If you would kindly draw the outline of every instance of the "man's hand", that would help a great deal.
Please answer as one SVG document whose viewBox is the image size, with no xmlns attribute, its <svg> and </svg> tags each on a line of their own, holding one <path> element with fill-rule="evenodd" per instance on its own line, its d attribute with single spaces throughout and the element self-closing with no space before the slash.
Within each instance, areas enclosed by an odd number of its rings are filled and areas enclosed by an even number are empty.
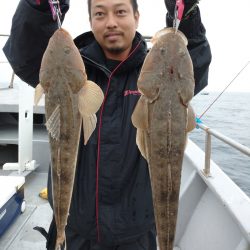
<svg viewBox="0 0 250 250">
<path fill-rule="evenodd" d="M 192 11 L 194 8 L 195 10 L 196 5 L 198 4 L 199 0 L 184 0 L 185 7 L 184 9 L 183 18 L 187 17 Z M 166 7 L 168 12 L 168 14 L 173 20 L 174 16 L 174 12 L 176 3 L 176 0 L 164 0 L 165 2 Z"/>
</svg>

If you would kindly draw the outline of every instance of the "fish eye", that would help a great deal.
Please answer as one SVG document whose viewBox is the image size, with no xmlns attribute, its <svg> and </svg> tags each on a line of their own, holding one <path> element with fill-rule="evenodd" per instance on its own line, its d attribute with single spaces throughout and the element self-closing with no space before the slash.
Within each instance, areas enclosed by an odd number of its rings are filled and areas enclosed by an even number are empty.
<svg viewBox="0 0 250 250">
<path fill-rule="evenodd" d="M 161 46 L 160 51 L 163 56 L 166 52 L 166 49 L 163 47 L 162 48 Z"/>
<path fill-rule="evenodd" d="M 69 46 L 66 46 L 64 49 L 65 54 L 69 54 L 71 50 Z"/>
</svg>

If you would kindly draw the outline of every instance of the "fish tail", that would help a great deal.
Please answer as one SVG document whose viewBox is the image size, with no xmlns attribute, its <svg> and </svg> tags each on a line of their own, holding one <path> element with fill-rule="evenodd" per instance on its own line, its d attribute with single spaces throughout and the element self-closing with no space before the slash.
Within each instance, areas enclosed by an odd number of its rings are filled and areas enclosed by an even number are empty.
<svg viewBox="0 0 250 250">
<path fill-rule="evenodd" d="M 64 237 L 59 237 L 58 239 L 57 237 L 56 243 L 55 250 L 66 250 L 67 249 L 66 244 L 66 238 Z M 64 243 L 65 241 L 65 245 Z"/>
<path fill-rule="evenodd" d="M 58 244 L 60 245 L 56 245 L 55 250 L 62 250 L 66 250 L 66 247 L 65 249 L 63 248 L 63 244 Z"/>
</svg>

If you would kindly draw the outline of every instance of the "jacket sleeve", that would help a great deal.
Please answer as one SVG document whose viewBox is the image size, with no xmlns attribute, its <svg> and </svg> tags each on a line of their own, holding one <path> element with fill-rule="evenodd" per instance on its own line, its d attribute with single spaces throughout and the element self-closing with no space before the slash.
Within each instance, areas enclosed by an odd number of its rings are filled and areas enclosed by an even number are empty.
<svg viewBox="0 0 250 250">
<path fill-rule="evenodd" d="M 210 48 L 209 43 L 206 37 L 206 32 L 205 28 L 202 23 L 198 6 L 197 7 L 194 12 L 186 19 L 182 21 L 179 27 L 180 31 L 184 33 L 188 40 L 188 48 L 190 55 L 192 59 L 194 69 L 195 87 L 194 93 L 195 95 L 201 91 L 201 90 L 207 86 L 208 82 L 208 77 L 209 67 L 212 57 Z M 173 26 L 173 21 L 169 14 L 167 14 L 166 22 L 168 26 Z"/>
<path fill-rule="evenodd" d="M 39 83 L 39 70 L 43 54 L 47 46 L 49 38 L 53 35 L 54 31 L 58 28 L 57 23 L 52 19 L 52 15 L 49 8 L 36 8 L 30 4 L 27 0 L 21 0 L 12 19 L 12 25 L 10 35 L 3 49 L 3 51 L 14 71 L 17 76 L 27 83 L 34 87 Z M 61 5 L 62 14 L 62 20 L 69 7 L 69 1 L 65 1 L 65 3 Z"/>
</svg>

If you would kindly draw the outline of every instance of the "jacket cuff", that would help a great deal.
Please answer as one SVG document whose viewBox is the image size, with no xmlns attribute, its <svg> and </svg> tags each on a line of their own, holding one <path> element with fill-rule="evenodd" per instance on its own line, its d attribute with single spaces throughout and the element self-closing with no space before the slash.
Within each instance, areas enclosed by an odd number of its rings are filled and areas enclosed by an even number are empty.
<svg viewBox="0 0 250 250">
<path fill-rule="evenodd" d="M 39 11 L 44 12 L 49 12 L 51 11 L 50 8 L 48 1 L 49 0 L 41 0 L 40 3 L 41 4 L 36 4 L 38 3 L 34 0 L 23 0 L 25 1 L 33 8 Z M 68 11 L 69 7 L 69 0 L 61 0 L 60 3 L 60 8 L 62 13 L 64 14 Z"/>
<path fill-rule="evenodd" d="M 50 38 L 58 27 L 57 22 L 53 20 L 52 15 L 50 11 L 42 11 L 38 10 L 31 5 L 27 0 L 21 0 L 12 19 L 12 23 L 10 35 L 6 43 L 3 48 L 3 51 L 7 59 L 11 65 L 16 75 L 17 75 L 24 81 L 33 86 L 36 86 L 38 82 L 40 65 L 43 54 L 47 46 L 49 38 Z M 63 20 L 65 14 L 63 13 L 61 20 Z"/>
<path fill-rule="evenodd" d="M 199 7 L 197 6 L 190 14 L 190 15 L 181 21 L 179 28 L 179 30 L 183 32 L 189 41 L 190 38 L 191 39 L 204 39 L 205 33 L 206 31 L 204 25 L 202 24 Z M 173 18 L 167 13 L 166 17 L 166 21 L 167 27 L 173 27 Z"/>
</svg>

